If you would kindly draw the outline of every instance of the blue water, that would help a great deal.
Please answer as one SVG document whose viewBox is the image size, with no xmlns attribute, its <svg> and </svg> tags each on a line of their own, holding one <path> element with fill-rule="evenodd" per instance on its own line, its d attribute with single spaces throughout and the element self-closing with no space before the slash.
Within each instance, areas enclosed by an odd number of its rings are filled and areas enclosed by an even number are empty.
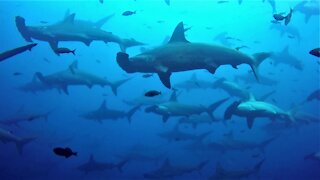
<svg viewBox="0 0 320 180">
<path fill-rule="evenodd" d="M 160 168 L 165 160 L 169 159 L 173 166 L 193 167 L 205 160 L 210 161 L 200 170 L 173 177 L 171 179 L 205 179 L 215 175 L 218 162 L 227 170 L 237 170 L 250 169 L 261 160 L 265 159 L 259 172 L 250 175 L 248 179 L 320 179 L 320 161 L 305 159 L 306 155 L 320 151 L 319 122 L 299 123 L 294 128 L 290 126 L 267 132 L 262 128 L 272 122 L 266 118 L 257 118 L 252 129 L 248 129 L 244 117 L 233 116 L 231 121 L 208 124 L 201 124 L 195 129 L 185 124 L 178 125 L 180 131 L 196 135 L 209 131 L 213 132 L 203 140 L 207 143 L 226 139 L 225 134 L 232 131 L 235 139 L 257 142 L 277 136 L 263 151 L 256 149 L 219 151 L 213 148 L 203 151 L 189 150 L 185 147 L 191 144 L 193 140 L 183 141 L 176 140 L 170 141 L 162 138 L 157 134 L 171 130 L 176 126 L 180 117 L 172 117 L 164 124 L 160 115 L 145 112 L 143 107 L 134 114 L 130 124 L 125 117 L 114 121 L 105 120 L 101 123 L 84 119 L 81 114 L 97 109 L 105 99 L 108 108 L 127 111 L 133 107 L 124 102 L 141 97 L 148 90 L 157 90 L 162 92 L 161 99 L 169 99 L 172 90 L 166 88 L 155 74 L 149 78 L 143 78 L 141 73 L 128 74 L 120 68 L 116 61 L 116 55 L 120 50 L 117 44 L 94 41 L 89 47 L 80 42 L 61 42 L 58 46 L 76 49 L 76 55 L 64 54 L 57 56 L 46 42 L 34 40 L 38 45 L 30 51 L 15 56 L 0 63 L 0 120 L 16 116 L 23 111 L 30 113 L 52 111 L 47 120 L 23 121 L 18 126 L 1 124 L 0 128 L 7 130 L 20 137 L 35 137 L 37 139 L 24 146 L 22 155 L 19 154 L 14 143 L 0 143 L 0 179 L 144 179 L 144 174 Z M 287 110 L 298 106 L 298 111 L 310 114 L 319 120 L 320 101 L 314 100 L 300 105 L 310 93 L 319 88 L 319 59 L 309 54 L 309 50 L 319 47 L 319 15 L 312 16 L 306 24 L 303 13 L 294 12 L 288 27 L 296 28 L 300 34 L 301 40 L 296 36 L 282 35 L 276 29 L 270 29 L 273 12 L 269 3 L 258 0 L 245 0 L 240 4 L 234 0 L 220 4 L 215 0 L 172 0 L 169 6 L 162 0 L 105 0 L 102 5 L 98 0 L 84 1 L 0 1 L 1 40 L 0 51 L 5 51 L 19 46 L 28 44 L 20 34 L 15 25 L 15 16 L 24 16 L 27 25 L 48 25 L 62 20 L 67 9 L 76 14 L 77 19 L 95 22 L 108 15 L 115 14 L 102 28 L 123 38 L 133 38 L 147 45 L 128 48 L 126 52 L 131 56 L 141 53 L 141 47 L 151 49 L 162 44 L 166 36 L 170 37 L 176 25 L 183 20 L 185 27 L 192 27 L 186 33 L 186 38 L 191 42 L 200 42 L 227 46 L 214 38 L 225 31 L 232 39 L 224 37 L 232 49 L 244 45 L 248 47 L 239 50 L 248 55 L 260 52 L 281 52 L 287 45 L 291 54 L 304 65 L 301 71 L 285 64 L 273 65 L 270 58 L 260 65 L 260 74 L 278 81 L 277 85 L 269 86 L 254 83 L 248 84 L 238 81 L 240 86 L 259 96 L 276 89 L 276 93 L 265 101 Z M 91 88 L 80 86 L 69 87 L 69 95 L 53 90 L 35 93 L 29 93 L 18 90 L 21 86 L 32 81 L 35 72 L 40 72 L 46 75 L 67 69 L 74 60 L 78 61 L 79 69 L 83 70 L 112 81 L 132 77 L 132 79 L 119 87 L 116 97 L 109 87 L 95 86 Z M 218 77 L 224 77 L 231 81 L 238 76 L 246 74 L 252 69 L 247 65 L 240 65 L 237 70 L 229 66 L 220 66 L 214 75 L 202 70 L 173 73 L 171 80 L 173 87 L 177 84 L 188 80 L 195 72 L 199 80 L 214 83 Z M 189 104 L 208 106 L 214 102 L 229 96 L 224 90 L 211 88 L 187 90 L 179 87 L 178 102 Z M 100 162 L 116 163 L 138 146 L 139 154 L 146 154 L 154 159 L 146 161 L 132 160 L 125 164 L 121 172 L 116 169 L 83 173 L 76 168 L 88 161 L 91 154 Z M 289 1 L 275 0 L 277 13 L 287 12 L 300 1 Z M 54 147 L 69 147 L 79 155 L 68 158 L 60 157 L 52 152 Z M 222 120 L 226 108 L 237 98 L 233 98 L 217 109 L 213 114 Z M 121 16 L 128 9 L 137 13 L 130 16 Z M 21 76 L 13 76 L 14 72 L 21 72 Z M 260 154 L 255 159 L 252 154 Z M 316 0 L 318 8 L 320 2 Z"/>
</svg>

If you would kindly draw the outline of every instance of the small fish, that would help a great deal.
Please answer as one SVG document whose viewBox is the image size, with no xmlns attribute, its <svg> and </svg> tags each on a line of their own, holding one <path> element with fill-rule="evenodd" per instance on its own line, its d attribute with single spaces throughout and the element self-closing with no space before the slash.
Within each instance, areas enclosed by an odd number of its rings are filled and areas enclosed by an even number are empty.
<svg viewBox="0 0 320 180">
<path fill-rule="evenodd" d="M 320 48 L 316 48 L 312 50 L 308 53 L 310 54 L 317 57 L 320 57 Z"/>
<path fill-rule="evenodd" d="M 292 35 L 288 35 L 287 37 L 291 39 L 294 39 L 296 37 Z"/>
<path fill-rule="evenodd" d="M 153 97 L 161 94 L 161 92 L 159 91 L 153 90 L 151 90 L 145 93 L 146 98 L 147 97 Z"/>
<path fill-rule="evenodd" d="M 135 12 L 137 11 L 126 11 L 121 14 L 124 16 L 130 16 L 137 13 Z"/>
<path fill-rule="evenodd" d="M 151 73 L 147 74 L 145 74 L 141 77 L 145 78 L 148 78 L 153 76 L 153 74 Z"/>
<path fill-rule="evenodd" d="M 44 61 L 48 63 L 52 63 L 46 58 L 43 58 Z"/>
<path fill-rule="evenodd" d="M 54 50 L 56 54 L 60 55 L 61 54 L 72 53 L 74 56 L 75 54 L 76 49 L 72 50 L 71 50 L 67 48 L 58 48 Z"/>
<path fill-rule="evenodd" d="M 70 148 L 66 147 L 66 148 L 57 147 L 53 149 L 53 151 L 56 155 L 61 156 L 65 156 L 63 157 L 68 158 L 73 155 L 76 156 L 77 156 L 77 152 L 73 152 Z"/>
<path fill-rule="evenodd" d="M 216 3 L 220 4 L 226 3 L 230 2 L 225 0 L 221 0 Z"/>
<path fill-rule="evenodd" d="M 14 76 L 19 76 L 23 74 L 19 72 L 18 72 L 13 73 Z"/>
<path fill-rule="evenodd" d="M 102 5 L 104 2 L 104 0 L 99 0 L 99 1 Z"/>
</svg>

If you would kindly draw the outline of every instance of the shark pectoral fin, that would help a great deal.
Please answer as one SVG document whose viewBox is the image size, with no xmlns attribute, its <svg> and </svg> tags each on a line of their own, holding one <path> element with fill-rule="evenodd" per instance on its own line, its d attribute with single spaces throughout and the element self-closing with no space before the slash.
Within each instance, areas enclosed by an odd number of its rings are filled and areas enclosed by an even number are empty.
<svg viewBox="0 0 320 180">
<path fill-rule="evenodd" d="M 169 115 L 163 115 L 162 119 L 163 123 L 166 123 L 168 121 L 169 117 Z"/>
<path fill-rule="evenodd" d="M 85 40 L 81 41 L 87 46 L 91 46 L 90 45 L 92 41 L 90 40 Z"/>
<path fill-rule="evenodd" d="M 254 117 L 247 117 L 247 125 L 249 129 L 252 129 L 253 124 L 254 120 Z"/>
<path fill-rule="evenodd" d="M 165 73 L 159 72 L 158 74 L 159 78 L 161 81 L 165 86 L 166 87 L 170 89 L 171 89 L 171 85 L 170 80 L 171 72 L 167 72 Z"/>
<path fill-rule="evenodd" d="M 64 85 L 62 85 L 61 88 L 66 95 L 69 95 L 68 88 L 68 86 Z"/>
<path fill-rule="evenodd" d="M 54 40 L 48 42 L 52 50 L 58 55 L 60 54 L 56 51 L 58 48 L 58 42 L 56 41 L 52 41 Z"/>
<path fill-rule="evenodd" d="M 211 64 L 207 66 L 206 69 L 212 74 L 213 74 L 217 71 L 215 70 L 219 67 L 215 64 Z"/>
</svg>

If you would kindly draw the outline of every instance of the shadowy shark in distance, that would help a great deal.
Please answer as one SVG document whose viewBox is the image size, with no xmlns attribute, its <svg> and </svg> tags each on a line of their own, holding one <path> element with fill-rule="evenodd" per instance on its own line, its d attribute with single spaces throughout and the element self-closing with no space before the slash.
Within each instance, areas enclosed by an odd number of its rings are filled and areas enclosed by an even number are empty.
<svg viewBox="0 0 320 180">
<path fill-rule="evenodd" d="M 102 30 L 101 28 L 113 15 L 108 16 L 94 23 L 89 21 L 79 20 L 75 19 L 75 13 L 72 14 L 66 13 L 65 18 L 61 21 L 50 25 L 34 26 L 26 26 L 24 17 L 18 16 L 15 19 L 16 25 L 19 31 L 23 37 L 27 42 L 33 42 L 33 38 L 41 41 L 45 41 L 49 43 L 53 51 L 57 54 L 56 50 L 60 47 L 58 47 L 59 42 L 64 41 L 75 41 L 82 42 L 88 46 L 94 41 L 102 41 L 106 43 L 111 42 L 118 43 L 121 49 L 121 51 L 125 51 L 126 48 L 134 46 L 142 45 L 144 44 L 133 39 L 123 39 L 113 33 Z"/>
<path fill-rule="evenodd" d="M 297 42 L 301 42 L 301 36 L 299 31 L 298 28 L 295 27 L 291 25 L 289 26 L 284 26 L 280 24 L 276 24 L 272 23 L 270 26 L 271 31 L 272 29 L 276 30 L 280 32 L 280 35 L 282 38 L 284 34 L 285 36 L 285 34 L 289 36 L 290 35 L 294 37 L 299 41 Z"/>
<path fill-rule="evenodd" d="M 216 180 L 225 179 L 244 179 L 248 178 L 253 175 L 259 173 L 260 170 L 263 163 L 264 163 L 265 159 L 263 159 L 255 165 L 252 169 L 236 170 L 228 170 L 222 167 L 222 166 L 219 162 L 216 167 L 215 175 L 211 177 L 208 178 L 211 180 L 213 180 L 218 179 Z"/>
<path fill-rule="evenodd" d="M 295 6 L 293 10 L 296 12 L 299 12 L 305 15 L 305 23 L 308 23 L 309 19 L 313 16 L 319 16 L 320 12 L 319 2 L 317 1 L 302 1 Z"/>
<path fill-rule="evenodd" d="M 101 78 L 90 73 L 82 70 L 78 69 L 77 61 L 74 61 L 69 67 L 68 69 L 54 73 L 50 75 L 45 76 L 41 73 L 39 72 L 35 73 L 35 76 L 44 84 L 50 87 L 55 88 L 56 88 L 63 91 L 64 93 L 69 94 L 68 88 L 69 86 L 82 85 L 92 88 L 94 85 L 98 85 L 102 87 L 106 86 L 110 86 L 114 94 L 117 95 L 117 88 L 126 82 L 131 79 L 131 78 L 120 80 L 113 82 L 111 82 L 103 78 Z"/>
<path fill-rule="evenodd" d="M 183 22 L 180 22 L 176 27 L 168 44 L 159 47 L 151 50 L 148 50 L 136 56 L 129 58 L 128 54 L 121 52 L 117 53 L 117 62 L 122 69 L 128 73 L 133 73 L 137 72 L 146 73 L 157 73 L 161 81 L 167 88 L 171 88 L 170 77 L 172 73 L 200 69 L 205 69 L 214 74 L 217 68 L 223 65 L 230 65 L 235 68 L 241 64 L 246 64 L 250 65 L 257 79 L 259 79 L 258 71 L 258 67 L 264 60 L 270 56 L 270 53 L 258 53 L 252 56 L 253 58 L 242 53 L 236 50 L 220 46 L 210 45 L 202 43 L 191 43 L 186 40 L 184 32 L 185 31 Z"/>
<path fill-rule="evenodd" d="M 295 68 L 296 69 L 302 71 L 304 68 L 302 61 L 298 59 L 291 54 L 289 52 L 289 47 L 287 46 L 280 52 L 276 52 L 271 55 L 270 58 L 271 59 L 273 60 L 273 63 L 276 67 L 279 64 L 285 64 Z"/>
<path fill-rule="evenodd" d="M 174 88 L 182 89 L 180 88 L 187 90 L 185 91 L 189 91 L 193 89 L 203 89 L 212 88 L 213 83 L 209 81 L 202 80 L 198 78 L 197 77 L 196 73 L 193 73 L 190 79 L 188 80 L 183 81 L 174 85 Z"/>
<path fill-rule="evenodd" d="M 193 167 L 180 167 L 171 165 L 170 161 L 167 158 L 160 168 L 150 172 L 144 174 L 144 178 L 151 179 L 165 179 L 172 178 L 177 176 L 181 176 L 185 174 L 190 173 L 197 171 L 201 171 L 204 166 L 208 163 L 208 161 L 204 161 Z"/>
<path fill-rule="evenodd" d="M 9 131 L 4 129 L 0 128 L 0 141 L 4 143 L 10 142 L 14 142 L 16 145 L 17 151 L 18 149 L 19 154 L 22 154 L 23 150 L 23 147 L 27 144 L 31 142 L 37 138 L 22 138 L 15 135 Z"/>
<path fill-rule="evenodd" d="M 127 118 L 129 123 L 131 122 L 131 118 L 134 113 L 138 110 L 140 109 L 140 105 L 134 107 L 127 112 L 122 111 L 118 110 L 111 109 L 106 106 L 106 101 L 104 100 L 98 109 L 86 113 L 82 115 L 81 116 L 86 119 L 91 120 L 93 120 L 102 123 L 102 120 L 116 120 L 122 118 Z"/>
<path fill-rule="evenodd" d="M 128 161 L 129 160 L 125 160 L 118 162 L 120 163 L 111 163 L 99 162 L 94 159 L 93 155 L 90 155 L 89 161 L 85 163 L 84 164 L 77 167 L 78 170 L 84 172 L 86 174 L 93 171 L 99 171 L 110 170 L 116 168 L 121 172 L 123 167 Z"/>
</svg>

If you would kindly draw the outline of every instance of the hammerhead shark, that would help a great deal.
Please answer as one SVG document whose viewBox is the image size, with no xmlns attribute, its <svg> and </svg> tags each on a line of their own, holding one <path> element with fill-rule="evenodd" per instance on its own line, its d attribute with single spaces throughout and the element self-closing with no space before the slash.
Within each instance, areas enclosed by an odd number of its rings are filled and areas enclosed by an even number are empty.
<svg viewBox="0 0 320 180">
<path fill-rule="evenodd" d="M 267 58 L 270 56 L 270 53 L 258 53 L 251 57 L 236 50 L 220 46 L 210 45 L 202 43 L 190 43 L 185 37 L 185 29 L 182 21 L 176 27 L 168 44 L 146 51 L 136 56 L 129 58 L 128 54 L 121 52 L 118 53 L 116 58 L 119 65 L 122 69 L 128 73 L 133 73 L 137 72 L 146 73 L 157 73 L 161 81 L 167 88 L 171 88 L 170 77 L 172 73 L 192 70 L 203 69 L 208 70 L 210 73 L 214 74 L 217 68 L 223 65 L 230 65 L 237 69 L 237 66 L 241 64 L 246 64 L 250 65 L 257 79 L 259 79 L 258 70 L 259 65 Z"/>
<path fill-rule="evenodd" d="M 82 85 L 86 86 L 90 88 L 94 86 L 95 85 L 99 85 L 102 87 L 106 86 L 110 86 L 114 94 L 117 95 L 117 88 L 126 82 L 131 79 L 130 78 L 117 81 L 113 82 L 108 81 L 107 79 L 101 78 L 90 73 L 82 70 L 78 69 L 78 65 L 77 61 L 74 61 L 69 67 L 68 69 L 54 73 L 50 75 L 45 76 L 41 73 L 36 71 L 35 76 L 44 84 L 45 84 L 50 87 L 60 89 L 67 94 L 69 94 L 68 88 L 69 86 Z"/>
<path fill-rule="evenodd" d="M 84 172 L 86 174 L 93 171 L 101 171 L 108 170 L 116 168 L 121 172 L 123 167 L 128 161 L 129 160 L 125 160 L 118 163 L 113 163 L 99 162 L 95 160 L 93 155 L 90 155 L 89 161 L 79 166 L 77 169 Z"/>
<path fill-rule="evenodd" d="M 19 16 L 15 18 L 16 25 L 19 31 L 23 37 L 27 42 L 33 42 L 33 38 L 41 41 L 45 41 L 49 43 L 53 51 L 57 53 L 58 46 L 59 42 L 64 41 L 75 41 L 82 42 L 88 46 L 94 41 L 102 41 L 106 43 L 111 42 L 118 43 L 122 51 L 125 51 L 125 48 L 144 44 L 133 39 L 124 39 L 110 32 L 100 29 L 113 15 L 104 18 L 94 23 L 89 21 L 79 20 L 75 19 L 76 14 L 74 13 L 71 14 L 67 13 L 63 20 L 50 25 L 32 26 L 27 26 L 23 17 Z"/>
<path fill-rule="evenodd" d="M 178 176 L 185 175 L 183 174 L 191 173 L 196 171 L 200 171 L 208 162 L 209 161 L 204 161 L 193 167 L 180 167 L 171 165 L 170 161 L 167 158 L 165 161 L 159 169 L 149 172 L 144 174 L 144 178 L 151 179 L 163 179 L 172 178 Z"/>
</svg>

